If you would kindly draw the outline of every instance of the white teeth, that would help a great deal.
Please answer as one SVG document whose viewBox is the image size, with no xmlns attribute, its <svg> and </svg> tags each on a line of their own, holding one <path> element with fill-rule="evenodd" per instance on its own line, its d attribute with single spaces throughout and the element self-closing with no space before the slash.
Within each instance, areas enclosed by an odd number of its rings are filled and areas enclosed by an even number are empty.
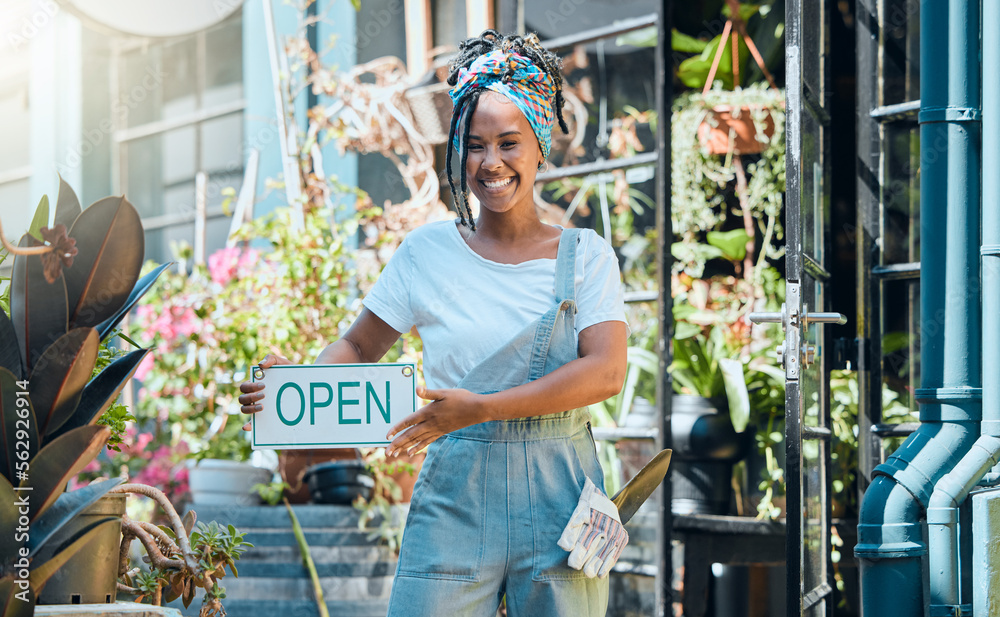
<svg viewBox="0 0 1000 617">
<path fill-rule="evenodd" d="M 510 183 L 513 179 L 512 177 L 508 177 L 508 178 L 501 180 L 493 182 L 487 181 L 483 181 L 484 185 L 488 188 L 493 189 L 501 188 L 505 186 Z"/>
</svg>

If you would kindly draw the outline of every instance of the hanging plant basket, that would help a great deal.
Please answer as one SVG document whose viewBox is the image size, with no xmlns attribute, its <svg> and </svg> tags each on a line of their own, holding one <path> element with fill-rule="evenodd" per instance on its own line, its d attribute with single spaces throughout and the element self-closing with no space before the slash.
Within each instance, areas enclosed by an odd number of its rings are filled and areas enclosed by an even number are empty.
<svg viewBox="0 0 1000 617">
<path fill-rule="evenodd" d="M 770 111 L 767 107 L 746 105 L 737 107 L 730 105 L 716 105 L 711 108 L 705 118 L 698 127 L 697 134 L 699 142 L 711 155 L 746 154 L 760 154 L 774 135 L 775 123 Z M 760 133 L 767 141 L 761 140 L 758 134 L 758 123 L 760 127 Z"/>
</svg>

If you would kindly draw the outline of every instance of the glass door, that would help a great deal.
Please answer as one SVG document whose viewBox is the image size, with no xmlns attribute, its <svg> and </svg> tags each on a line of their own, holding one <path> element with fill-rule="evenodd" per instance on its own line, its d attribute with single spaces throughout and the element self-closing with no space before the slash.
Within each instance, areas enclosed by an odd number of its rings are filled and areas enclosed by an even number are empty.
<svg viewBox="0 0 1000 617">
<path fill-rule="evenodd" d="M 829 236 L 829 142 L 830 116 L 827 106 L 827 77 L 824 54 L 828 47 L 828 1 L 790 0 L 786 5 L 786 194 L 785 209 L 786 239 L 786 300 L 781 313 L 754 313 L 749 318 L 758 323 L 781 323 L 786 337 L 778 355 L 786 374 L 786 424 L 785 428 L 787 497 L 786 506 L 787 615 L 832 616 L 833 593 L 830 534 L 831 444 L 829 385 L 832 345 L 828 345 L 823 323 L 845 324 L 844 315 L 825 312 L 830 274 L 827 267 L 827 244 Z"/>
</svg>

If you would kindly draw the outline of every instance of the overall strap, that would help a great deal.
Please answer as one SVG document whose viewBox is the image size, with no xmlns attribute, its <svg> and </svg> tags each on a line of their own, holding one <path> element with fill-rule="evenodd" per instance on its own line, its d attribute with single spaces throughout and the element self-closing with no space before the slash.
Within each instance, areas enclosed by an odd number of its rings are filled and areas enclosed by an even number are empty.
<svg viewBox="0 0 1000 617">
<path fill-rule="evenodd" d="M 575 300 L 575 270 L 576 256 L 580 232 L 580 228 L 567 228 L 562 231 L 560 239 L 557 256 L 555 279 L 556 298 L 559 303 L 565 300 Z"/>
</svg>

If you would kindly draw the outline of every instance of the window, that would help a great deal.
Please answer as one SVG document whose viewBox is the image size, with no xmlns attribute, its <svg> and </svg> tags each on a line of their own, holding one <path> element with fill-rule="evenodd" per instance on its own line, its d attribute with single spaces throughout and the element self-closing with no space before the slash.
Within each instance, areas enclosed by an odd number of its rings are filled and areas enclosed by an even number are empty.
<svg viewBox="0 0 1000 617">
<path fill-rule="evenodd" d="M 15 243 L 28 227 L 35 204 L 31 203 L 30 184 L 32 169 L 30 164 L 29 65 L 27 54 L 5 54 L 0 70 L 0 132 L 4 137 L 4 143 L 0 151 L 0 212 L 6 237 Z"/>
<path fill-rule="evenodd" d="M 125 40 L 114 50 L 112 82 L 118 97 L 111 104 L 115 123 L 113 161 L 113 184 L 128 196 L 141 215 L 146 232 L 146 257 L 162 262 L 173 259 L 171 246 L 179 241 L 195 246 L 196 177 L 199 172 L 206 173 L 206 220 L 204 244 L 206 256 L 225 245 L 231 219 L 222 211 L 222 191 L 228 187 L 239 188 L 243 174 L 243 122 L 242 15 L 238 13 L 220 24 L 191 36 L 159 42 Z"/>
</svg>

